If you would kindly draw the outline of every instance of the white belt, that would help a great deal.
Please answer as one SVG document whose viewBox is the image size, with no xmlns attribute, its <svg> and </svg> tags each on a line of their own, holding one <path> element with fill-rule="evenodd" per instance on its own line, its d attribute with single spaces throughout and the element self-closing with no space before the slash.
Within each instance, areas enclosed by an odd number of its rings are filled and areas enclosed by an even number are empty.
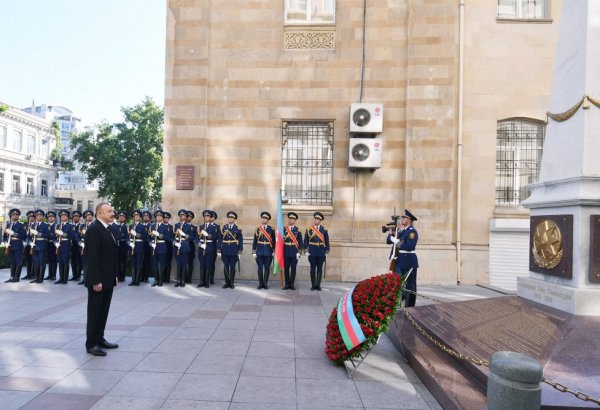
<svg viewBox="0 0 600 410">
<path fill-rule="evenodd" d="M 139 239 L 135 239 L 135 242 L 144 242 L 144 240 Z"/>
<path fill-rule="evenodd" d="M 203 243 L 211 243 L 215 241 L 212 240 L 207 240 L 205 241 L 201 242 Z"/>
<path fill-rule="evenodd" d="M 409 254 L 413 254 L 417 251 L 412 250 L 414 251 L 399 250 L 399 253 Z"/>
</svg>

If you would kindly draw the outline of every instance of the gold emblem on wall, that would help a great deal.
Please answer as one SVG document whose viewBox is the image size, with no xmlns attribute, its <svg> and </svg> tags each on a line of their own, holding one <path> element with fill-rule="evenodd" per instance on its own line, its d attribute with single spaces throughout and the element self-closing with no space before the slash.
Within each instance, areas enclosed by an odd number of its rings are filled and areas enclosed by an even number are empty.
<svg viewBox="0 0 600 410">
<path fill-rule="evenodd" d="M 561 230 L 552 220 L 544 219 L 535 227 L 532 250 L 534 262 L 538 267 L 545 269 L 552 269 L 560 263 L 563 257 L 562 236 Z"/>
</svg>

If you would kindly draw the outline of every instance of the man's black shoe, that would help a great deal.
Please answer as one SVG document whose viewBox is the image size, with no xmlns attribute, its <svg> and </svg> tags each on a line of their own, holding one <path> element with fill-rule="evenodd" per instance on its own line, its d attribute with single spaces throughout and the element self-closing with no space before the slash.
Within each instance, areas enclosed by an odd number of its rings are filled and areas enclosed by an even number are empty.
<svg viewBox="0 0 600 410">
<path fill-rule="evenodd" d="M 321 287 L 319 286 L 318 285 L 315 289 L 318 291 L 321 291 Z"/>
<path fill-rule="evenodd" d="M 84 282 L 86 281 L 82 280 L 78 282 L 78 285 L 83 285 L 86 283 Z"/>
<path fill-rule="evenodd" d="M 232 289 L 235 289 L 235 285 L 233 284 L 232 283 L 229 287 Z"/>
<path fill-rule="evenodd" d="M 13 280 L 15 279 L 11 278 L 3 282 L 6 283 L 11 283 L 15 281 Z"/>
<path fill-rule="evenodd" d="M 204 283 L 199 283 L 197 286 L 198 288 L 203 287 L 204 287 Z"/>
<path fill-rule="evenodd" d="M 151 285 L 151 287 L 155 287 L 159 285 L 157 284 L 159 283 L 155 282 Z"/>
<path fill-rule="evenodd" d="M 111 343 L 105 340 L 102 340 L 99 344 L 100 347 L 106 349 L 115 349 L 119 347 L 119 345 L 115 343 Z"/>
<path fill-rule="evenodd" d="M 68 281 L 75 281 L 80 279 L 76 277 L 71 277 L 73 278 L 68 279 Z"/>
<path fill-rule="evenodd" d="M 34 279 L 29 282 L 30 283 L 37 283 L 37 279 Z"/>
<path fill-rule="evenodd" d="M 268 285 L 264 285 L 263 288 L 263 289 L 268 290 L 269 289 Z"/>
<path fill-rule="evenodd" d="M 222 287 L 222 288 L 226 289 L 224 288 L 229 288 L 229 285 L 228 284 L 224 284 Z"/>
<path fill-rule="evenodd" d="M 185 287 L 185 283 L 183 282 L 181 282 L 180 285 L 180 287 Z"/>
<path fill-rule="evenodd" d="M 179 282 L 176 282 L 174 286 L 175 287 L 180 287 L 180 286 Z"/>
<path fill-rule="evenodd" d="M 296 290 L 297 289 L 293 286 L 289 286 L 288 289 L 292 290 Z"/>
<path fill-rule="evenodd" d="M 106 356 L 107 353 L 98 346 L 93 346 L 92 348 L 88 349 L 87 348 L 87 353 L 88 353 L 95 356 Z"/>
</svg>

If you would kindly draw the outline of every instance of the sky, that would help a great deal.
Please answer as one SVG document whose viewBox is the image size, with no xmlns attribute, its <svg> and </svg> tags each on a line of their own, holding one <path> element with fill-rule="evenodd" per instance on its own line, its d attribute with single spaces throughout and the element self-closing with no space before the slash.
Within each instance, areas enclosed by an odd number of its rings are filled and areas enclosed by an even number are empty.
<svg viewBox="0 0 600 410">
<path fill-rule="evenodd" d="M 0 101 L 19 108 L 43 104 L 67 107 L 86 123 L 103 121 L 118 122 L 123 118 L 119 109 L 123 106 L 133 106 L 148 96 L 162 107 L 164 102 L 166 0 L 0 0 Z"/>
</svg>

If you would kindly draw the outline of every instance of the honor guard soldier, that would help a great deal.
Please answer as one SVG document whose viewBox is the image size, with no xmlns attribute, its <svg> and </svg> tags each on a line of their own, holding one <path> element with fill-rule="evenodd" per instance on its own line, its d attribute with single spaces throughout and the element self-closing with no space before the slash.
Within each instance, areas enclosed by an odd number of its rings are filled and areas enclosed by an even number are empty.
<svg viewBox="0 0 600 410">
<path fill-rule="evenodd" d="M 268 221 L 272 218 L 269 212 L 263 211 L 261 214 L 261 225 L 256 228 L 253 241 L 253 256 L 256 261 L 258 268 L 258 277 L 259 285 L 256 289 L 269 289 L 268 284 L 270 267 L 273 257 L 275 241 L 275 232 L 272 227 L 268 225 Z"/>
<path fill-rule="evenodd" d="M 126 274 L 127 268 L 127 258 L 129 249 L 128 242 L 128 227 L 126 223 L 127 219 L 127 213 L 124 211 L 118 211 L 117 213 L 118 221 L 115 227 L 117 234 L 115 238 L 118 242 L 119 246 L 118 253 L 117 278 L 119 282 L 124 282 Z"/>
<path fill-rule="evenodd" d="M 319 212 L 314 212 L 314 224 L 307 229 L 304 242 L 306 252 L 307 252 L 310 265 L 311 289 L 320 291 L 321 289 L 320 285 L 323 273 L 323 265 L 330 248 L 328 231 L 320 224 L 324 218 L 323 214 Z"/>
<path fill-rule="evenodd" d="M 47 242 L 50 235 L 49 227 L 47 223 L 43 221 L 45 214 L 44 210 L 39 209 L 34 212 L 36 220 L 30 230 L 31 240 L 31 250 L 33 261 L 33 272 L 34 278 L 29 283 L 42 283 L 46 268 L 47 254 Z"/>
<path fill-rule="evenodd" d="M 283 290 L 288 289 L 295 290 L 294 282 L 295 282 L 297 262 L 303 251 L 303 245 L 302 234 L 299 228 L 295 226 L 298 216 L 295 212 L 290 212 L 287 214 L 288 220 L 288 224 L 285 228 L 284 239 L 284 255 L 285 259 L 284 264 L 284 272 L 285 284 Z"/>
<path fill-rule="evenodd" d="M 213 211 L 209 210 L 204 210 L 202 214 L 205 222 L 197 227 L 195 235 L 198 241 L 198 255 L 200 274 L 200 283 L 196 286 L 208 288 L 210 283 L 211 267 L 214 271 L 214 265 L 216 260 L 218 240 L 219 240 L 219 230 L 217 226 L 211 223 L 211 219 L 214 219 Z"/>
<path fill-rule="evenodd" d="M 163 211 L 157 210 L 154 214 L 156 221 L 150 228 L 150 238 L 153 255 L 152 256 L 152 263 L 155 279 L 152 287 L 158 286 L 161 287 L 165 278 L 165 264 L 167 248 L 166 243 L 167 239 L 172 241 L 171 232 L 167 225 L 163 223 Z"/>
<path fill-rule="evenodd" d="M 75 239 L 75 227 L 70 223 L 68 221 L 70 214 L 68 210 L 61 210 L 59 213 L 60 222 L 55 225 L 54 233 L 57 256 L 59 267 L 59 279 L 53 283 L 58 284 L 66 284 L 68 279 L 69 271 L 69 265 L 71 261 L 71 244 L 74 237 Z"/>
<path fill-rule="evenodd" d="M 166 240 L 167 248 L 165 267 L 165 279 L 164 283 L 170 283 L 172 264 L 173 259 L 174 255 L 174 244 L 172 240 L 170 241 Z M 168 211 L 163 211 L 163 223 L 167 225 L 167 226 L 170 231 L 170 237 L 174 239 L 174 234 L 175 234 L 173 226 L 170 222 L 171 215 Z"/>
<path fill-rule="evenodd" d="M 181 222 L 176 223 L 174 229 L 174 241 L 173 243 L 174 247 L 173 252 L 175 256 L 177 268 L 177 277 L 175 287 L 185 287 L 185 281 L 187 277 L 187 271 L 190 247 L 189 244 L 189 239 L 194 233 L 191 226 L 187 221 L 187 210 L 181 209 L 177 212 Z"/>
<path fill-rule="evenodd" d="M 84 285 L 88 267 L 87 263 L 87 259 L 85 249 L 85 235 L 89 227 L 93 221 L 94 215 L 93 211 L 89 210 L 83 212 L 84 221 L 80 224 L 79 231 L 78 235 L 81 252 L 82 268 L 82 275 L 81 279 L 78 283 L 78 285 Z"/>
<path fill-rule="evenodd" d="M 6 247 L 5 251 L 8 255 L 11 277 L 4 283 L 19 282 L 22 268 L 22 260 L 24 249 L 23 243 L 26 238 L 26 232 L 24 224 L 19 221 L 21 210 L 14 208 L 9 211 L 10 222 L 8 221 L 3 234 L 3 241 Z"/>
<path fill-rule="evenodd" d="M 132 261 L 132 280 L 129 286 L 138 286 L 142 277 L 143 271 L 144 252 L 145 244 L 147 244 L 149 239 L 147 230 L 141 220 L 142 216 L 142 212 L 139 210 L 134 210 L 133 215 L 134 222 L 129 225 L 129 236 L 130 240 L 129 245 L 131 249 Z"/>
<path fill-rule="evenodd" d="M 217 212 L 211 209 L 210 224 L 211 230 L 215 232 L 214 239 L 213 245 L 214 243 L 213 253 L 214 257 L 210 261 L 209 271 L 210 285 L 214 284 L 215 268 L 216 261 L 217 257 L 217 247 L 221 232 L 219 224 L 215 222 L 218 216 Z"/>
<path fill-rule="evenodd" d="M 31 237 L 28 232 L 35 222 L 35 212 L 32 210 L 26 212 L 27 219 L 27 223 L 25 227 L 27 235 L 25 239 L 25 247 L 23 251 L 23 257 L 25 258 L 26 270 L 26 276 L 20 279 L 33 279 L 33 260 L 31 252 Z"/>
<path fill-rule="evenodd" d="M 395 235 L 388 234 L 387 243 L 395 245 L 397 251 L 396 272 L 404 280 L 407 275 L 405 290 L 402 295 L 402 300 L 405 300 L 405 307 L 414 307 L 416 302 L 417 282 L 417 277 L 418 259 L 415 250 L 418 240 L 418 233 L 413 224 L 417 219 L 410 211 L 405 209 L 404 213 L 400 218 L 400 226 L 397 230 Z M 413 293 L 406 291 L 412 291 Z"/>
<path fill-rule="evenodd" d="M 76 210 L 72 212 L 72 223 L 75 229 L 75 233 L 74 237 L 72 241 L 71 254 L 71 263 L 72 277 L 69 281 L 80 281 L 82 276 L 83 267 L 81 255 L 81 250 L 79 234 L 80 226 L 80 221 L 82 214 L 80 211 Z"/>
<path fill-rule="evenodd" d="M 43 279 L 47 280 L 56 280 L 57 264 L 57 260 L 54 231 L 55 227 L 56 217 L 56 213 L 53 211 L 48 211 L 46 214 L 49 226 L 49 236 L 47 242 L 47 254 L 48 272 L 48 276 Z"/>
<path fill-rule="evenodd" d="M 151 242 L 151 238 L 149 237 L 152 214 L 146 210 L 142 212 L 143 225 L 145 226 L 148 236 L 148 241 L 144 245 L 144 253 L 142 275 L 140 281 L 147 283 L 152 270 L 152 263 L 151 259 L 152 253 Z"/>
<path fill-rule="evenodd" d="M 188 210 L 187 213 L 187 221 L 190 225 L 193 233 L 188 240 L 190 251 L 188 255 L 188 263 L 186 272 L 185 283 L 190 284 L 192 283 L 192 279 L 194 262 L 196 253 L 195 240 L 195 234 L 197 231 L 197 227 L 193 224 L 193 220 L 195 217 L 194 211 Z"/>
<path fill-rule="evenodd" d="M 224 271 L 225 283 L 222 288 L 235 288 L 234 284 L 236 271 L 236 265 L 239 261 L 239 256 L 243 250 L 243 240 L 242 231 L 235 223 L 238 216 L 234 211 L 230 211 L 227 213 L 228 223 L 222 227 L 218 249 L 218 253 L 222 258 L 224 266 Z"/>
</svg>

